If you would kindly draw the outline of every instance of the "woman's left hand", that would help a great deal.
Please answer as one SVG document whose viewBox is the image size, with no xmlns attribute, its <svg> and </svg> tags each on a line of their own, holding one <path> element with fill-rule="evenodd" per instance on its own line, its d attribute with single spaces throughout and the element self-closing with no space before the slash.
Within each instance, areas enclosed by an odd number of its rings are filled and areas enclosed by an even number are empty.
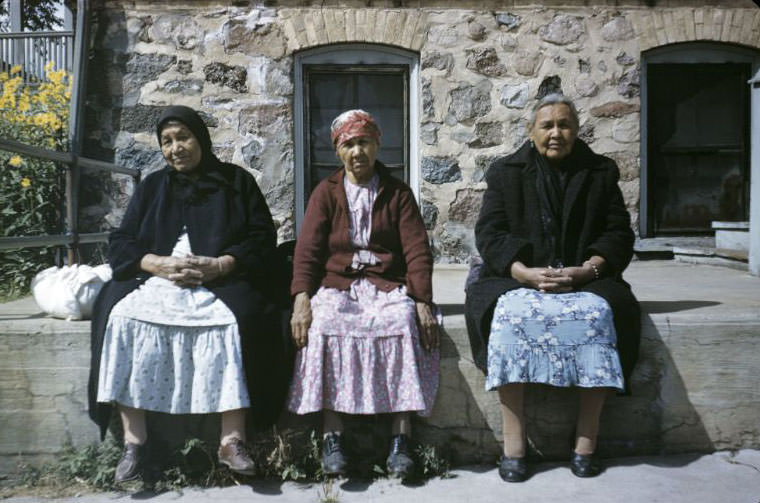
<svg viewBox="0 0 760 503">
<path fill-rule="evenodd" d="M 560 270 L 562 275 L 569 278 L 573 287 L 578 287 L 586 284 L 595 279 L 595 273 L 593 268 L 589 266 L 573 266 L 569 267 L 565 267 Z"/>
<path fill-rule="evenodd" d="M 197 280 L 201 283 L 207 283 L 230 273 L 235 268 L 235 258 L 230 255 L 226 255 L 219 257 L 214 257 L 190 255 L 186 258 L 193 269 L 199 273 Z"/>
<path fill-rule="evenodd" d="M 428 351 L 433 351 L 439 347 L 439 326 L 437 320 L 433 314 L 430 304 L 422 302 L 415 302 L 416 308 L 418 325 L 423 346 Z"/>
</svg>

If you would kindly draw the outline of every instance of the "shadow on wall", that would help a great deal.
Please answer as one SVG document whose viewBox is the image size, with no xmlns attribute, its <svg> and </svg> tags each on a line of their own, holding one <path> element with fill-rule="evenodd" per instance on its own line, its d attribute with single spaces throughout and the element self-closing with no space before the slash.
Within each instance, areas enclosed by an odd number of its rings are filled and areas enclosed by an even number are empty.
<svg viewBox="0 0 760 503">
<path fill-rule="evenodd" d="M 678 301 L 641 301 L 640 303 L 642 312 L 651 314 L 670 313 L 683 311 L 719 305 L 722 303 L 715 301 L 691 300 L 680 300 Z"/>
<path fill-rule="evenodd" d="M 699 414 L 692 403 L 679 366 L 690 363 L 681 358 L 675 360 L 669 345 L 675 343 L 651 318 L 650 312 L 672 312 L 699 307 L 714 303 L 694 301 L 642 303 L 642 336 L 639 361 L 632 377 L 632 397 L 615 397 L 608 401 L 603 413 L 599 444 L 603 452 L 612 452 L 628 454 L 691 452 L 711 452 L 716 450 Z M 700 387 L 700 383 L 690 382 L 691 389 Z M 650 307 L 662 310 L 647 311 Z"/>
<path fill-rule="evenodd" d="M 499 417 L 498 401 L 489 393 L 485 392 L 485 377 L 474 365 L 464 323 L 463 305 L 440 305 L 446 317 L 441 335 L 440 350 L 441 354 L 439 388 L 435 406 L 432 414 L 429 418 L 419 418 L 415 427 L 415 434 L 421 442 L 438 447 L 447 458 L 455 465 L 478 463 L 486 463 L 490 464 L 498 458 L 500 448 L 493 429 L 494 420 Z"/>
<path fill-rule="evenodd" d="M 691 403 L 685 383 L 663 336 L 649 315 L 645 313 L 639 361 L 632 377 L 632 396 L 611 396 L 607 401 L 602 417 L 598 451 L 603 457 L 612 457 L 673 452 L 711 452 L 715 449 L 700 416 Z M 501 443 L 501 419 L 497 393 L 484 391 L 484 377 L 472 362 L 464 330 L 449 330 L 442 341 L 441 386 L 435 411 L 431 418 L 423 421 L 418 430 L 420 437 L 433 444 L 451 446 L 455 463 L 494 462 L 499 454 Z M 575 390 L 532 385 L 526 392 L 525 410 L 531 457 L 540 460 L 567 460 L 572 449 L 577 411 L 577 394 Z M 660 312 L 671 312 L 701 307 L 715 303 L 698 301 L 647 302 L 642 307 Z M 443 306 L 454 310 L 450 314 L 462 312 L 455 306 Z M 680 365 L 688 364 L 680 357 Z M 691 383 L 693 389 L 700 383 Z"/>
</svg>

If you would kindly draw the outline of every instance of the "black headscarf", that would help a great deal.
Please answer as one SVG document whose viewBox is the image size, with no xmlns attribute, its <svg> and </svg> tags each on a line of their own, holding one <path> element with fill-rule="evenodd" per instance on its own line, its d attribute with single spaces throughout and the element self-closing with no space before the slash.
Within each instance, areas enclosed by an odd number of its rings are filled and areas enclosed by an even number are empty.
<svg viewBox="0 0 760 503">
<path fill-rule="evenodd" d="M 167 107 L 159 118 L 156 128 L 157 138 L 161 145 L 161 132 L 169 121 L 179 121 L 188 128 L 200 143 L 202 151 L 198 176 L 194 176 L 174 170 L 170 171 L 170 184 L 173 195 L 180 199 L 192 202 L 199 201 L 208 193 L 218 190 L 220 183 L 225 183 L 224 177 L 217 176 L 217 168 L 221 163 L 212 150 L 212 145 L 209 130 L 200 115 L 194 110 L 185 106 L 177 105 Z"/>
<path fill-rule="evenodd" d="M 214 160 L 219 162 L 213 153 L 211 147 L 212 146 L 209 131 L 203 120 L 196 111 L 188 107 L 179 105 L 175 105 L 166 108 L 159 118 L 156 128 L 157 137 L 160 145 L 161 139 L 161 132 L 167 122 L 174 120 L 183 123 L 196 137 L 201 145 L 203 152 L 201 163 Z"/>
</svg>

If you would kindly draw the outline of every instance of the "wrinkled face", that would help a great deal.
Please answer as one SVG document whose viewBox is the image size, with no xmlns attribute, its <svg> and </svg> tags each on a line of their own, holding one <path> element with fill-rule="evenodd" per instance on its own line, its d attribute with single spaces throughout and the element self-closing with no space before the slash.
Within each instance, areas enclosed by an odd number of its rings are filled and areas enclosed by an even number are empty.
<svg viewBox="0 0 760 503">
<path fill-rule="evenodd" d="M 161 129 L 160 140 L 162 153 L 168 164 L 174 169 L 180 172 L 187 173 L 192 173 L 199 167 L 202 156 L 202 149 L 198 140 L 192 132 L 182 123 L 175 121 L 170 121 Z"/>
<path fill-rule="evenodd" d="M 535 122 L 530 130 L 530 138 L 534 143 L 538 152 L 552 162 L 559 161 L 569 155 L 578 133 L 578 126 L 568 105 L 560 103 L 544 106 L 537 111 Z"/>
<path fill-rule="evenodd" d="M 361 184 L 369 182 L 374 174 L 374 166 L 379 145 L 378 142 L 371 138 L 362 136 L 350 139 L 341 144 L 336 151 L 337 155 L 343 164 L 350 181 L 354 183 Z"/>
</svg>

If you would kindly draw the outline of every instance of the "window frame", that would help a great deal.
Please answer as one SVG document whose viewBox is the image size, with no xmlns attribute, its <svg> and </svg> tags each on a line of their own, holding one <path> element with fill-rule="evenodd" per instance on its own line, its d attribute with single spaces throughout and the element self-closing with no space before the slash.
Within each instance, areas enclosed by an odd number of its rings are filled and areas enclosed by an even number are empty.
<svg viewBox="0 0 760 503">
<path fill-rule="evenodd" d="M 407 86 L 408 110 L 406 111 L 407 139 L 408 143 L 406 172 L 408 173 L 408 182 L 415 196 L 419 199 L 419 102 L 419 55 L 411 51 L 393 47 L 376 44 L 352 43 L 354 44 L 337 44 L 309 49 L 296 54 L 294 58 L 294 112 L 295 210 L 296 232 L 299 233 L 305 210 L 306 179 L 309 175 L 305 172 L 308 140 L 305 107 L 307 103 L 305 72 L 305 66 L 326 67 L 338 65 L 358 67 L 367 66 L 379 67 L 384 66 L 390 67 L 407 66 Z"/>
</svg>

